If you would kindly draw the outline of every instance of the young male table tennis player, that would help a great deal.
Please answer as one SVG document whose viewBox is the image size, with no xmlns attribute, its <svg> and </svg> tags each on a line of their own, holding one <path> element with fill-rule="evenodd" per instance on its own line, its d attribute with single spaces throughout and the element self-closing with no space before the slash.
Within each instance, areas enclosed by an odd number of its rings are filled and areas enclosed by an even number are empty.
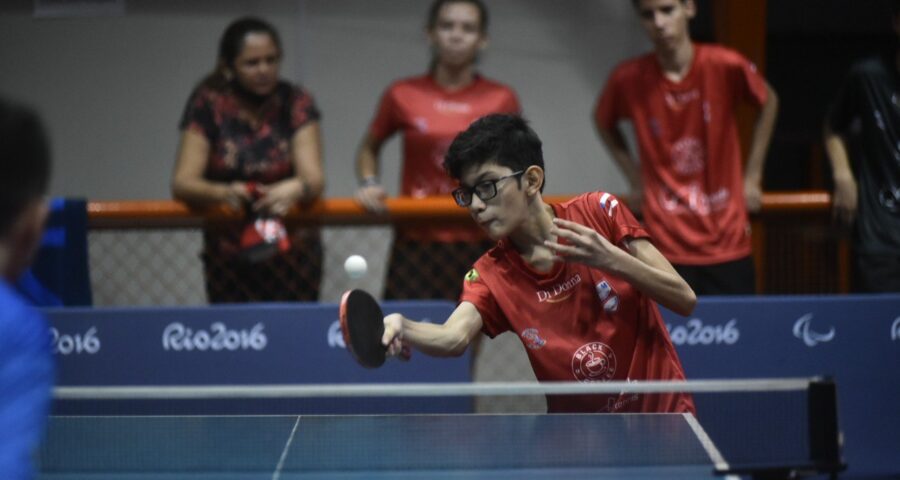
<svg viewBox="0 0 900 480">
<path fill-rule="evenodd" d="M 545 173 L 540 139 L 521 117 L 510 115 L 490 115 L 479 119 L 454 139 L 445 160 L 445 169 L 461 186 L 452 193 L 459 206 L 467 207 L 474 221 L 499 243 L 477 261 L 465 277 L 461 302 L 444 324 L 422 323 L 395 313 L 384 317 L 385 331 L 382 341 L 390 355 L 397 355 L 405 345 L 434 356 L 460 356 L 481 331 L 491 337 L 512 330 L 524 344 L 538 381 L 585 381 L 684 380 L 683 370 L 659 312 L 656 302 L 680 314 L 690 314 L 696 303 L 695 293 L 651 243 L 648 235 L 629 210 L 612 195 L 602 192 L 587 193 L 561 204 L 549 205 L 542 200 Z M 547 399 L 549 412 L 694 412 L 693 399 L 685 393 L 644 395 L 550 395 Z"/>
</svg>

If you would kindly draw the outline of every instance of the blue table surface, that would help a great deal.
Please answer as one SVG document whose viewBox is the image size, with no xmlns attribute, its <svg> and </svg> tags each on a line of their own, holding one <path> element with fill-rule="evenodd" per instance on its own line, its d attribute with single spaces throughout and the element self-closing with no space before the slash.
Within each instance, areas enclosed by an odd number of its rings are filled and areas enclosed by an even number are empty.
<svg viewBox="0 0 900 480">
<path fill-rule="evenodd" d="M 460 414 L 452 415 L 296 416 L 203 416 L 51 417 L 47 437 L 39 456 L 40 479 L 215 479 L 435 478 L 440 479 L 481 478 L 570 478 L 576 475 L 616 478 L 715 478 L 712 459 L 685 416 L 678 414 L 510 414 L 500 415 Z"/>
</svg>

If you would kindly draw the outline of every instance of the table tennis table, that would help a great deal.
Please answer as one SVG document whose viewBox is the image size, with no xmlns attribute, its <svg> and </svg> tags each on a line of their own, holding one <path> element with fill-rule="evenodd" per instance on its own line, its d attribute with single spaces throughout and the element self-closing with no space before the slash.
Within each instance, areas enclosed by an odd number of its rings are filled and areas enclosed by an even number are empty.
<svg viewBox="0 0 900 480">
<path fill-rule="evenodd" d="M 430 478 L 435 479 L 489 478 L 555 479 L 585 475 L 589 478 L 666 478 L 683 479 L 716 478 L 715 470 L 729 467 L 692 415 L 676 414 L 422 414 L 418 415 L 202 416 L 59 416 L 50 418 L 47 437 L 39 456 L 40 480 L 172 479 L 208 479 L 241 480 Z"/>
</svg>

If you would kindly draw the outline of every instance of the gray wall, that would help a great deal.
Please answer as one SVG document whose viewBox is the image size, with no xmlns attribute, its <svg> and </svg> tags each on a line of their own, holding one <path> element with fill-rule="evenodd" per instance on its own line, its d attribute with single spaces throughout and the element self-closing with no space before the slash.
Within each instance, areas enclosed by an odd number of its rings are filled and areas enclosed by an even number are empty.
<svg viewBox="0 0 900 480">
<path fill-rule="evenodd" d="M 56 162 L 51 194 L 96 199 L 156 199 L 169 197 L 169 181 L 177 145 L 177 122 L 190 89 L 213 65 L 217 40 L 225 25 L 238 15 L 253 14 L 268 18 L 280 30 L 285 48 L 284 77 L 308 86 L 322 111 L 328 196 L 349 196 L 354 192 L 353 160 L 356 146 L 371 118 L 380 94 L 393 79 L 423 72 L 429 60 L 422 27 L 429 0 L 348 0 L 222 1 L 128 0 L 124 17 L 33 18 L 33 0 L 3 0 L 0 9 L 0 94 L 28 102 L 42 111 L 52 133 Z M 491 44 L 481 63 L 481 71 L 517 89 L 525 113 L 545 143 L 544 151 L 548 166 L 547 193 L 572 193 L 597 189 L 623 191 L 624 181 L 595 136 L 590 117 L 595 99 L 610 69 L 622 59 L 648 49 L 628 2 L 587 0 L 487 0 L 491 11 Z M 392 192 L 396 192 L 400 141 L 392 140 L 383 151 L 383 179 Z"/>
</svg>

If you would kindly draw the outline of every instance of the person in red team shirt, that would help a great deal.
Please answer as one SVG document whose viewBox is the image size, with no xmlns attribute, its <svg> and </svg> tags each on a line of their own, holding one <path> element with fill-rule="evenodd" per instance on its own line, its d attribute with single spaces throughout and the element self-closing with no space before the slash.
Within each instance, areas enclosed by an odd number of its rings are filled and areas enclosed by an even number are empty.
<svg viewBox="0 0 900 480">
<path fill-rule="evenodd" d="M 449 193 L 455 187 L 442 168 L 444 155 L 453 138 L 477 118 L 490 113 L 517 113 L 521 110 L 513 89 L 480 75 L 475 68 L 478 55 L 487 45 L 488 12 L 481 0 L 437 0 L 430 7 L 426 30 L 434 55 L 427 74 L 395 81 L 384 93 L 368 132 L 363 139 L 357 157 L 357 173 L 360 183 L 356 198 L 369 212 L 384 212 L 386 192 L 378 180 L 379 151 L 383 143 L 398 130 L 403 134 L 403 159 L 400 195 L 422 197 Z M 454 258 L 469 266 L 490 245 L 483 234 L 475 228 L 418 226 L 414 229 L 397 229 L 395 242 L 391 253 L 385 298 L 447 298 L 455 301 L 459 298 L 458 273 L 447 267 L 445 259 Z M 417 269 L 403 268 L 411 263 L 418 265 Z M 426 263 L 434 261 L 434 269 Z M 431 289 L 419 288 L 431 284 Z"/>
<path fill-rule="evenodd" d="M 386 315 L 383 341 L 391 356 L 410 346 L 432 356 L 460 356 L 482 332 L 492 337 L 506 331 L 515 332 L 523 343 L 538 381 L 589 381 L 684 380 L 684 372 L 655 302 L 680 314 L 689 315 L 697 302 L 693 291 L 652 244 L 646 231 L 617 197 L 600 191 L 584 194 L 560 204 L 549 205 L 541 199 L 545 176 L 540 139 L 520 116 L 497 114 L 479 119 L 453 141 L 444 163 L 449 174 L 461 184 L 453 193 L 456 203 L 467 208 L 477 224 L 498 244 L 479 258 L 464 279 L 461 302 L 444 324 L 413 321 L 395 313 Z M 547 399 L 550 412 L 694 412 L 692 396 L 680 393 L 645 395 L 550 395 Z"/>
<path fill-rule="evenodd" d="M 600 136 L 630 184 L 629 206 L 643 213 L 643 219 L 657 246 L 698 294 L 752 294 L 755 289 L 748 211 L 755 212 L 760 208 L 762 174 L 766 152 L 777 115 L 777 96 L 753 64 L 735 51 L 716 45 L 692 43 L 687 23 L 696 14 L 693 0 L 632 0 L 642 24 L 654 46 L 653 52 L 624 62 L 613 70 L 596 106 L 595 122 Z M 741 101 L 761 107 L 746 166 L 742 160 L 735 110 Z M 640 162 L 635 161 L 617 124 L 622 119 L 630 120 L 636 133 Z"/>
</svg>

